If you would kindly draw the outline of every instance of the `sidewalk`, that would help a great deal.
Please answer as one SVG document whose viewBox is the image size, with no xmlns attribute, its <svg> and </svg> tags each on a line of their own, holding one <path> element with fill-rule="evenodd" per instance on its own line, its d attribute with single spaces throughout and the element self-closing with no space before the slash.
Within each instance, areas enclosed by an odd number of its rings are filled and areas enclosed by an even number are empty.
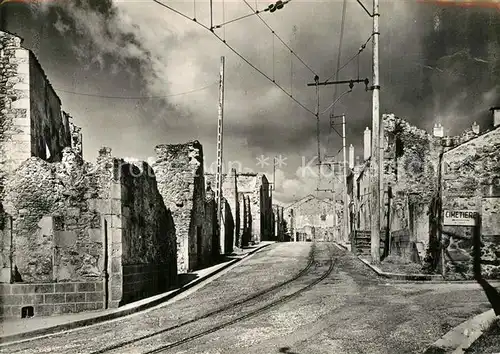
<svg viewBox="0 0 500 354">
<path fill-rule="evenodd" d="M 236 250 L 232 255 L 228 256 L 228 260 L 208 268 L 186 274 L 179 274 L 181 284 L 179 288 L 157 295 L 128 304 L 118 308 L 100 311 L 86 312 L 45 317 L 37 317 L 26 319 L 7 319 L 2 322 L 0 330 L 0 343 L 6 343 L 39 336 L 90 325 L 126 316 L 160 304 L 199 284 L 225 269 L 239 262 L 274 242 L 263 242 L 248 248 Z"/>
</svg>

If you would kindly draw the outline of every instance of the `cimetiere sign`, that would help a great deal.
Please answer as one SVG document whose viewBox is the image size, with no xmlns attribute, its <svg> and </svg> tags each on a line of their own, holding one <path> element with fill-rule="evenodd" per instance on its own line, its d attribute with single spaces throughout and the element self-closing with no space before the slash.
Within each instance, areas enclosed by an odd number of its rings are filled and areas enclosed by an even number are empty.
<svg viewBox="0 0 500 354">
<path fill-rule="evenodd" d="M 476 226 L 476 220 L 477 212 L 468 210 L 444 210 L 444 215 L 443 226 Z"/>
</svg>

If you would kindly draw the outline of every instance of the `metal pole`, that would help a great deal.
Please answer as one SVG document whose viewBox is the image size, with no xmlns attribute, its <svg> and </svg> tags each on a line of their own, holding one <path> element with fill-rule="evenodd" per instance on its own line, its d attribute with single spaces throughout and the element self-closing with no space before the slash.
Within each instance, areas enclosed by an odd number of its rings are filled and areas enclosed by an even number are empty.
<svg viewBox="0 0 500 354">
<path fill-rule="evenodd" d="M 217 172 L 216 179 L 217 215 L 217 219 L 219 227 L 219 230 L 223 230 L 222 223 L 222 180 L 223 142 L 223 119 L 224 97 L 224 80 L 225 58 L 224 56 L 221 57 L 220 72 L 219 97 L 218 114 L 217 146 Z M 223 254 L 225 253 L 225 242 L 224 235 L 220 231 L 220 243 L 220 253 Z"/>
<path fill-rule="evenodd" d="M 371 178 L 372 199 L 371 202 L 372 211 L 371 220 L 371 249 L 372 263 L 377 265 L 380 261 L 380 229 L 381 221 L 380 212 L 381 202 L 380 193 L 382 182 L 381 166 L 380 165 L 381 156 L 380 137 L 381 126 L 380 122 L 379 91 L 380 90 L 379 81 L 379 0 L 373 0 L 373 85 L 372 108 L 372 156 L 370 162 L 372 174 L 370 174 Z"/>
<path fill-rule="evenodd" d="M 344 215 L 343 219 L 344 227 L 344 242 L 348 242 L 349 230 L 348 217 L 349 217 L 348 213 L 348 209 L 347 182 L 347 176 L 346 145 L 346 126 L 345 115 L 343 115 L 342 118 L 343 132 L 342 136 L 343 142 L 343 171 L 344 189 L 343 193 L 344 205 Z"/>
<path fill-rule="evenodd" d="M 315 75 L 316 89 L 317 103 L 316 110 L 317 130 L 317 140 L 318 160 L 318 187 L 319 189 L 319 184 L 321 180 L 321 166 L 320 145 L 320 120 L 319 116 L 320 106 L 319 85 L 319 77 Z"/>
</svg>

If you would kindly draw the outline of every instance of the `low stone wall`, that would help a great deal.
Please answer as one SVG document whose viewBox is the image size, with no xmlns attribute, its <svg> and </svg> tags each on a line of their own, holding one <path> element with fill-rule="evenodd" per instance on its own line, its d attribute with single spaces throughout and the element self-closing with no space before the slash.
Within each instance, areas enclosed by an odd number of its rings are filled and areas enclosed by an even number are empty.
<svg viewBox="0 0 500 354">
<path fill-rule="evenodd" d="M 153 296 L 166 291 L 171 287 L 171 279 L 175 277 L 171 273 L 172 269 L 165 265 L 140 264 L 136 265 L 127 265 L 123 266 L 123 287 L 122 300 L 119 305 L 122 305 L 148 297 Z"/>
<path fill-rule="evenodd" d="M 104 309 L 105 295 L 102 281 L 95 282 L 40 283 L 28 284 L 0 284 L 0 318 L 22 318 L 23 308 L 29 307 L 33 307 L 33 315 L 37 317 L 68 313 L 73 313 Z"/>
</svg>

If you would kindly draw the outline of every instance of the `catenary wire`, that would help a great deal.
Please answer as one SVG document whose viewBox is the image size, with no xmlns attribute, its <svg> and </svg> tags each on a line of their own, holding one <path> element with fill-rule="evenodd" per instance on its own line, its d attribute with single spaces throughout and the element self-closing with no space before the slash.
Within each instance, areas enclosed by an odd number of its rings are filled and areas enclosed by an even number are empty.
<svg viewBox="0 0 500 354">
<path fill-rule="evenodd" d="M 309 70 L 310 70 L 313 75 L 317 75 L 317 73 L 294 52 L 292 48 L 285 43 L 281 37 L 276 34 L 272 27 L 268 25 L 266 21 L 257 13 L 255 13 L 257 16 L 271 32 L 275 34 L 276 38 L 289 50 L 290 50 L 295 57 Z M 243 0 L 244 3 L 253 11 L 255 11 L 250 4 L 249 4 L 247 0 Z"/>
<path fill-rule="evenodd" d="M 370 40 L 373 36 L 373 34 L 369 36 L 369 37 L 361 46 L 357 53 L 354 55 L 345 63 L 338 69 L 338 71 L 342 70 L 344 68 L 361 54 L 361 53 L 366 47 L 366 46 Z M 325 82 L 328 82 L 336 75 L 334 74 L 328 78 Z"/>
<path fill-rule="evenodd" d="M 112 96 L 96 94 L 86 93 L 77 92 L 68 90 L 60 89 L 54 86 L 54 90 L 66 93 L 75 95 L 93 97 L 97 97 L 107 99 L 128 99 L 132 100 L 137 99 L 158 99 L 184 95 L 204 90 L 218 84 L 218 81 L 211 84 L 197 89 L 184 92 L 169 95 L 161 96 Z"/>
<path fill-rule="evenodd" d="M 204 25 L 198 21 L 195 21 L 188 16 L 166 4 L 158 0 L 151 0 L 161 6 L 166 8 L 175 13 L 197 24 L 205 29 L 209 31 L 218 39 L 224 44 L 235 54 L 241 59 L 245 62 L 256 71 L 266 78 L 267 80 L 271 82 L 292 99 L 296 103 L 309 113 L 316 117 L 316 114 L 295 98 L 289 92 L 276 82 L 273 82 L 272 78 L 271 78 L 261 70 L 258 68 L 236 50 L 223 39 L 215 33 L 208 27 Z"/>
</svg>

